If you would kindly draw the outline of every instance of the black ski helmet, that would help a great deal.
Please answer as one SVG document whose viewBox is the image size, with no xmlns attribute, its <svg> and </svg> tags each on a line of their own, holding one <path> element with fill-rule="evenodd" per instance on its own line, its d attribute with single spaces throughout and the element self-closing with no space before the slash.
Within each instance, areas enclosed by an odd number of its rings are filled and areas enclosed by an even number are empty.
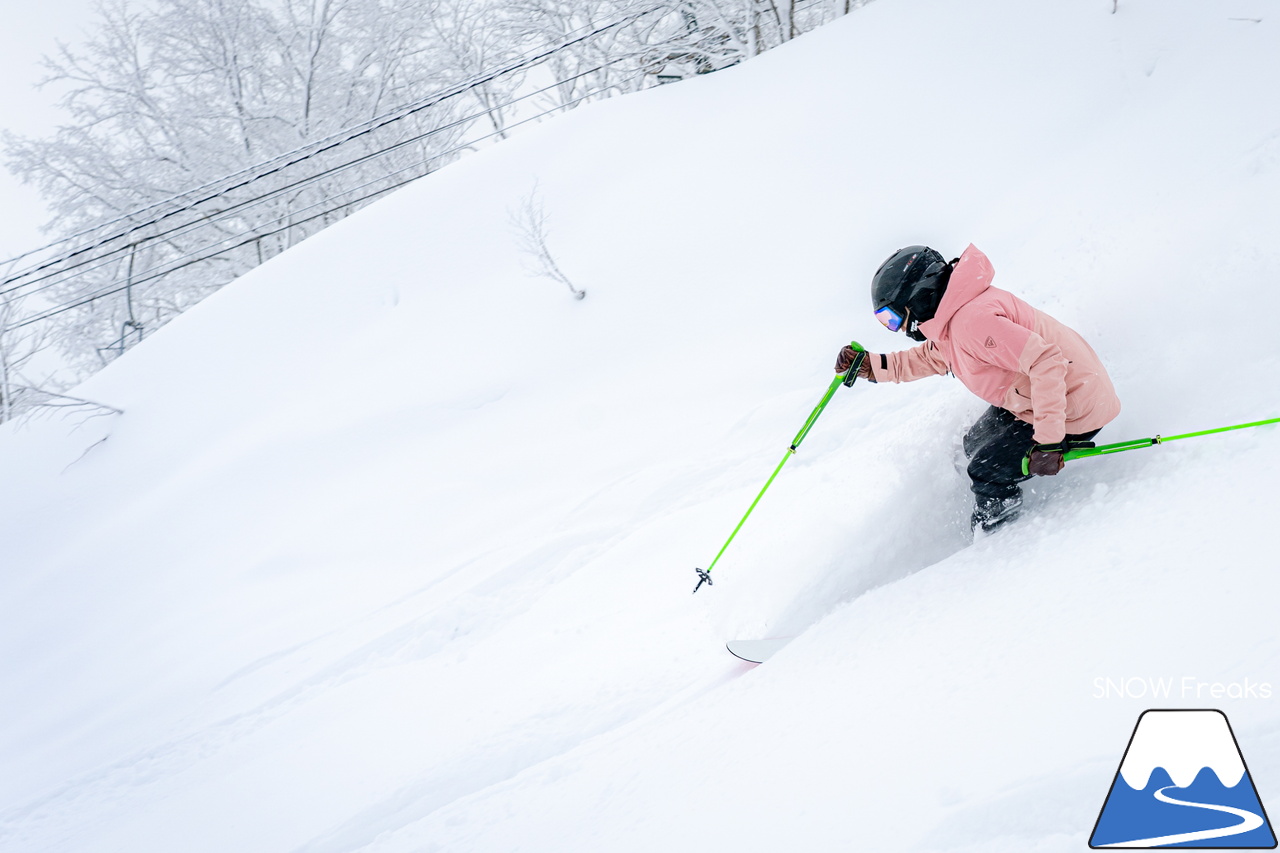
<svg viewBox="0 0 1280 853">
<path fill-rule="evenodd" d="M 902 330 L 914 340 L 925 341 L 924 335 L 918 331 L 919 324 L 933 318 L 944 293 L 954 264 L 948 264 L 940 253 L 926 246 L 916 245 L 900 249 L 883 262 L 874 275 L 871 290 L 874 313 L 888 307 L 899 316 Z"/>
</svg>

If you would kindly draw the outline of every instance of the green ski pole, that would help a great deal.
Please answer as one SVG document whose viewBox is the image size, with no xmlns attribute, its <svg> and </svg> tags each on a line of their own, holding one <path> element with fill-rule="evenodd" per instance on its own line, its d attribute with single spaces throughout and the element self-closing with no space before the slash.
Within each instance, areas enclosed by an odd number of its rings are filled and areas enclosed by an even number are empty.
<svg viewBox="0 0 1280 853">
<path fill-rule="evenodd" d="M 1172 436 L 1144 438 L 1093 447 L 1085 447 L 1069 449 L 1063 453 L 1064 461 L 1093 457 L 1149 447 L 1173 441 L 1221 433 L 1229 431 L 1280 423 L 1280 417 L 1265 420 L 1194 432 Z M 1022 460 L 1022 473 L 1029 476 L 1029 455 Z"/>
<path fill-rule="evenodd" d="M 712 585 L 710 573 L 727 549 L 787 461 L 795 452 L 814 425 L 818 418 L 840 386 L 852 386 L 856 380 L 858 371 L 866 357 L 864 348 L 854 340 L 849 346 L 857 352 L 854 361 L 845 373 L 837 375 L 832 381 L 823 396 L 791 443 L 787 452 L 772 473 L 707 569 L 695 569 L 700 579 L 693 592 L 697 592 L 703 584 Z"/>
</svg>

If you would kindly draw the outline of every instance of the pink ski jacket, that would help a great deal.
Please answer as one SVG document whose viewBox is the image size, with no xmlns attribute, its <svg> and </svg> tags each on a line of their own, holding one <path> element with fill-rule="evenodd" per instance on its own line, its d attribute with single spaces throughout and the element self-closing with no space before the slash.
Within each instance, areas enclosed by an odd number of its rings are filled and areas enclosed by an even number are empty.
<svg viewBox="0 0 1280 853">
<path fill-rule="evenodd" d="M 1053 445 L 1069 434 L 1080 434 L 1101 428 L 1117 416 L 1121 406 L 1112 384 L 1096 353 L 1078 333 L 1008 292 L 990 286 L 995 272 L 987 256 L 970 244 L 953 271 L 935 317 L 920 324 L 919 330 L 929 340 L 920 346 L 871 359 L 874 380 L 898 383 L 951 372 L 971 391 L 990 404 L 1004 408 L 1034 427 L 1034 442 Z"/>
</svg>

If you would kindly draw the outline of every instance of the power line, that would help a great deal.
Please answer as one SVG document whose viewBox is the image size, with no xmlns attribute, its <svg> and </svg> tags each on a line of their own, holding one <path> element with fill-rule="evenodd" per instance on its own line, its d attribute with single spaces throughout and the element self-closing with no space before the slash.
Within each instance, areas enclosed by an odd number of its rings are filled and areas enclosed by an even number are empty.
<svg viewBox="0 0 1280 853">
<path fill-rule="evenodd" d="M 23 296 L 33 295 L 103 268 L 115 262 L 126 253 L 146 243 L 167 241 L 239 214 L 293 191 L 445 132 L 465 126 L 491 113 L 539 96 L 567 83 L 577 80 L 632 57 L 621 56 L 544 87 L 422 133 L 401 140 L 376 151 L 367 153 L 349 161 L 303 177 L 254 197 L 245 199 L 199 219 L 189 221 L 163 232 L 142 237 L 138 241 L 124 244 L 65 266 L 50 270 L 35 278 L 29 278 L 0 291 L 0 297 L 21 292 Z M 538 114 L 544 116 L 555 109 Z"/>
<path fill-rule="evenodd" d="M 87 295 L 39 313 L 6 327 L 6 332 L 25 327 L 141 285 L 201 262 L 214 259 L 219 256 L 324 217 L 342 208 L 362 203 L 406 185 L 422 176 L 414 176 L 300 220 L 294 220 L 287 224 L 265 233 L 255 233 L 238 243 L 203 254 L 211 248 L 207 246 L 200 250 L 142 271 L 141 276 L 121 285 L 113 284 Z M 599 93 L 602 89 L 581 96 L 547 111 L 512 124 L 500 131 L 495 131 L 427 159 L 424 163 L 445 157 L 511 129 L 571 106 Z M 366 184 L 346 191 L 353 192 L 363 189 L 411 168 L 405 167 Z M 642 70 L 613 84 L 625 83 L 643 76 Z M 248 235 L 253 232 L 244 232 L 224 239 L 221 243 Z M 324 202 L 319 202 L 296 213 L 317 207 Z"/>
<path fill-rule="evenodd" d="M 197 193 L 206 194 L 173 210 L 154 215 L 150 220 L 129 225 L 88 245 L 69 251 L 58 257 L 9 275 L 0 285 L 8 285 L 19 279 L 66 261 L 200 205 L 333 149 L 511 73 L 527 68 L 577 44 L 666 8 L 662 6 L 653 6 L 586 33 L 564 41 L 554 47 L 519 58 L 498 69 L 389 112 L 260 163 L 146 206 L 14 258 L 4 263 L 12 264 L 24 257 L 49 249 L 107 226 L 121 223 Z M 214 189 L 227 182 L 234 182 L 219 189 Z"/>
</svg>

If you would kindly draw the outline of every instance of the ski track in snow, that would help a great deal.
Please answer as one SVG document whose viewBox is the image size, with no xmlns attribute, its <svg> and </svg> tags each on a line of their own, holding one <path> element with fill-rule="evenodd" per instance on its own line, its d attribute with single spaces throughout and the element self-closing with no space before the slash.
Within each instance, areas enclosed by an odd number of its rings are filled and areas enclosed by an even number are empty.
<svg viewBox="0 0 1280 853">
<path fill-rule="evenodd" d="M 208 726 L 194 734 L 161 745 L 76 780 L 45 797 L 4 816 L 4 824 L 54 823 L 93 802 L 103 807 L 135 795 L 140 787 L 158 786 L 201 761 L 249 737 L 323 693 L 383 670 L 430 658 L 448 647 L 452 654 L 465 653 L 466 648 L 480 642 L 532 605 L 530 590 L 554 582 L 556 577 L 520 580 L 519 561 L 496 575 L 473 582 L 473 587 L 487 587 L 487 593 L 455 595 L 450 601 L 469 604 L 469 608 L 429 611 L 376 638 L 258 706 Z M 598 729 L 575 732 L 563 740 L 552 741 L 529 750 L 515 733 L 508 733 L 505 751 L 501 742 L 488 745 L 489 753 L 509 755 L 493 763 L 505 769 L 496 775 L 477 774 L 465 764 L 439 769 L 432 781 L 395 796 L 389 815 L 408 803 L 428 811 L 471 790 L 481 790 L 527 767 L 569 750 L 580 743 L 650 712 L 649 704 L 662 705 L 669 699 L 641 697 L 639 708 L 625 707 L 597 722 Z M 227 679 L 217 689 L 228 688 L 240 679 L 267 666 L 286 671 L 292 658 L 305 656 L 308 649 L 323 642 L 323 637 L 254 663 Z M 608 546 L 607 534 L 603 531 L 553 543 L 525 558 L 536 565 L 546 562 L 546 552 L 561 554 L 587 544 L 592 552 Z M 417 610 L 434 588 L 453 577 L 452 572 L 387 610 Z M 384 621 L 387 613 L 379 611 L 369 622 Z"/>
</svg>

